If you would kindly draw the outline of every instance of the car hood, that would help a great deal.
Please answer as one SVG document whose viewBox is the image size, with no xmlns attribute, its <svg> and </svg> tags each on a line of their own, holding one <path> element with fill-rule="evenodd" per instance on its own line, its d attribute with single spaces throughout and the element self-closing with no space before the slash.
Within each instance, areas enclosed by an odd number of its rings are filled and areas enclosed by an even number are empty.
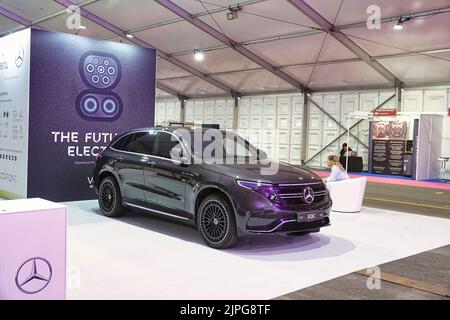
<svg viewBox="0 0 450 320">
<path fill-rule="evenodd" d="M 270 166 L 259 163 L 255 164 L 215 164 L 209 167 L 209 169 L 218 173 L 224 175 L 237 179 L 277 184 L 282 183 L 298 183 L 321 182 L 322 180 L 318 175 L 303 167 L 294 166 L 280 162 L 272 162 Z M 262 169 L 274 168 L 274 174 L 266 175 L 262 174 Z"/>
</svg>

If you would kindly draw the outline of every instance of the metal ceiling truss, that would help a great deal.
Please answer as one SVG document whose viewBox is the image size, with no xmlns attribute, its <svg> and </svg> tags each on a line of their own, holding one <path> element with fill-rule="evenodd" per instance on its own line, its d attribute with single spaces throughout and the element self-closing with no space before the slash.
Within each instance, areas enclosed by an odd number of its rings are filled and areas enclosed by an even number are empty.
<svg viewBox="0 0 450 320">
<path fill-rule="evenodd" d="M 284 34 L 276 36 L 272 36 L 251 40 L 240 42 L 241 45 L 247 45 L 256 44 L 267 43 L 280 40 L 292 39 L 304 37 L 323 33 L 325 31 L 319 30 L 307 30 L 309 31 L 304 31 Z M 413 18 L 420 17 L 424 17 L 444 13 L 450 13 L 450 7 L 440 9 L 424 11 L 410 14 L 404 14 L 399 16 L 405 16 Z M 361 22 L 336 26 L 336 28 L 340 30 L 349 29 L 366 26 L 367 21 L 363 21 Z M 224 44 L 220 46 L 216 46 L 205 48 L 198 48 L 205 52 L 212 51 L 227 48 Z M 398 21 L 399 15 L 395 16 L 381 19 L 381 24 L 396 21 Z M 187 50 L 171 54 L 174 56 L 181 56 L 185 55 L 192 54 L 192 50 Z"/>
<path fill-rule="evenodd" d="M 406 57 L 420 55 L 428 56 L 432 58 L 431 54 L 450 52 L 450 48 L 443 48 L 439 49 L 435 49 L 419 51 L 415 51 L 377 56 L 373 56 L 374 59 L 380 60 L 384 59 Z M 260 71 L 264 70 L 264 68 L 257 67 L 259 68 L 246 69 L 244 70 L 234 70 L 221 72 L 217 72 L 208 74 L 210 76 L 218 76 L 244 73 Z M 317 62 L 317 66 L 345 63 L 360 62 L 364 60 L 358 58 L 350 58 L 348 59 L 330 60 Z M 293 69 L 306 67 L 310 67 L 314 66 L 314 63 L 300 63 L 298 64 L 294 64 L 278 66 L 278 68 L 284 70 L 289 69 Z M 185 76 L 181 76 L 161 78 L 160 80 L 170 80 L 187 79 L 192 77 L 190 74 Z"/>
<path fill-rule="evenodd" d="M 0 15 L 2 15 L 24 26 L 30 26 L 30 21 L 29 21 L 18 15 L 2 7 L 0 7 Z"/>
<path fill-rule="evenodd" d="M 184 21 L 184 18 L 176 18 L 164 21 L 156 23 L 149 25 L 127 30 L 128 33 L 135 33 L 148 30 L 159 27 L 175 23 Z M 196 17 L 200 17 L 207 16 L 210 14 L 214 14 L 222 12 L 226 12 L 229 11 L 229 7 L 220 6 L 222 7 L 215 9 L 208 10 L 210 12 L 203 12 L 192 14 Z M 241 7 L 255 4 L 266 1 L 268 0 L 249 0 L 238 3 Z M 107 40 L 115 37 L 115 35 L 108 35 L 102 39 Z"/>
<path fill-rule="evenodd" d="M 239 95 L 239 93 L 233 89 L 223 83 L 204 74 L 198 70 L 173 57 L 159 49 L 139 38 L 135 36 L 131 39 L 126 38 L 126 31 L 123 30 L 107 21 L 92 13 L 84 8 L 80 8 L 80 14 L 87 19 L 97 24 L 119 36 L 139 46 L 155 49 L 157 50 L 157 55 L 163 59 L 192 74 L 233 96 Z M 67 0 L 53 0 L 56 2 L 66 7 L 74 5 L 71 1 Z M 182 93 L 178 93 L 178 95 L 182 96 Z"/>
<path fill-rule="evenodd" d="M 321 15 L 306 3 L 302 0 L 286 0 L 290 3 L 306 16 L 312 20 L 334 38 L 360 58 L 396 87 L 402 87 L 403 83 L 393 74 L 360 47 L 352 40 Z"/>
<path fill-rule="evenodd" d="M 342 133 L 332 141 L 329 143 L 315 154 L 303 163 L 305 165 L 310 162 L 322 153 L 327 149 L 338 141 L 344 136 L 347 135 L 348 130 L 353 137 L 353 135 L 351 132 L 351 130 L 360 125 L 364 120 L 365 119 L 361 119 L 352 125 L 349 129 L 345 128 L 345 131 Z M 380 108 L 381 108 L 387 103 L 393 99 L 396 95 L 397 94 L 394 94 L 391 96 L 382 103 L 372 110 L 372 112 Z M 366 149 L 368 149 L 368 145 L 362 144 Z M 361 143 L 359 140 L 357 141 Z"/>
<path fill-rule="evenodd" d="M 212 37 L 238 52 L 250 60 L 256 63 L 262 67 L 303 92 L 310 92 L 311 90 L 297 80 L 254 53 L 248 49 L 219 31 L 172 2 L 169 0 L 154 0 L 173 13 L 181 17 Z"/>
</svg>

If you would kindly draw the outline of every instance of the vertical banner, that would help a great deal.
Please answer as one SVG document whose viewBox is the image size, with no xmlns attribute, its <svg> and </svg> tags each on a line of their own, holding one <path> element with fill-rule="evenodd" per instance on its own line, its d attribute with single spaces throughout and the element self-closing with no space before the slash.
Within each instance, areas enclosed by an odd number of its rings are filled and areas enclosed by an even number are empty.
<svg viewBox="0 0 450 320">
<path fill-rule="evenodd" d="M 378 121 L 371 122 L 372 146 L 371 172 L 376 174 L 399 175 L 403 175 L 404 165 L 404 160 L 406 141 L 407 126 L 406 122 L 398 122 L 392 121 L 388 122 Z"/>
<path fill-rule="evenodd" d="M 30 59 L 30 30 L 29 29 L 0 38 L 0 197 L 9 198 L 22 198 L 27 196 L 28 127 L 29 93 Z"/>
<path fill-rule="evenodd" d="M 28 173 L 28 197 L 40 197 L 55 201 L 64 201 L 90 199 L 96 198 L 92 183 L 92 175 L 95 158 L 116 134 L 135 128 L 154 126 L 156 50 L 113 42 L 103 41 L 69 34 L 32 30 L 31 39 L 30 120 L 30 133 Z"/>
</svg>

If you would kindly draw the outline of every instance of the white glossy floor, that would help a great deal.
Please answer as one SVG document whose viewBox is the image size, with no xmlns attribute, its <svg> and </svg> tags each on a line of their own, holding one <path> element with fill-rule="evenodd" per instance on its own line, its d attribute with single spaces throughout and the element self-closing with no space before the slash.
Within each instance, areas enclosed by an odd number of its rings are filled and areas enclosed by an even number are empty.
<svg viewBox="0 0 450 320">
<path fill-rule="evenodd" d="M 100 216 L 96 201 L 69 202 L 68 262 L 69 270 L 68 297 L 72 299 L 115 299 L 119 298 L 142 299 L 269 299 L 361 269 L 405 257 L 445 245 L 450 244 L 450 220 L 366 208 L 359 214 L 333 213 L 332 226 L 322 229 L 322 233 L 301 237 L 266 236 L 247 239 L 231 250 L 219 251 L 205 246 L 196 230 L 144 214 L 134 214 L 115 220 Z"/>
</svg>

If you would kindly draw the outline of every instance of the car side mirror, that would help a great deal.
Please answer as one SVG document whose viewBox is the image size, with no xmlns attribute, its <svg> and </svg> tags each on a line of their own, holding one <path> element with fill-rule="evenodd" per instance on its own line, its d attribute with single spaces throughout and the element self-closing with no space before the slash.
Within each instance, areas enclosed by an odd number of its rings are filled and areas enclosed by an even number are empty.
<svg viewBox="0 0 450 320">
<path fill-rule="evenodd" d="M 258 159 L 267 159 L 268 157 L 267 153 L 265 151 L 258 149 L 257 151 Z"/>
</svg>

